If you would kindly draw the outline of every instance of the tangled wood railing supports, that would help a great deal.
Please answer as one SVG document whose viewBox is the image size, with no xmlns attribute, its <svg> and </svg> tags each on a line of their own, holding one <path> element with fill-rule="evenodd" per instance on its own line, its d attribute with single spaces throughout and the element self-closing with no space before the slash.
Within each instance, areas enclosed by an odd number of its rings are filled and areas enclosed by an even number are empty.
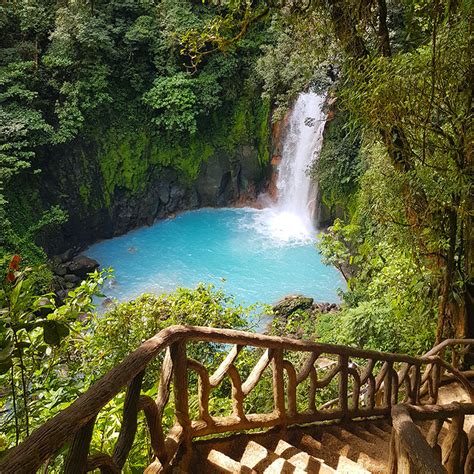
<svg viewBox="0 0 474 474">
<path fill-rule="evenodd" d="M 392 422 L 393 426 L 390 449 L 390 474 L 417 472 L 435 474 L 447 473 L 449 474 L 474 472 L 474 426 L 470 430 L 468 436 L 464 430 L 465 415 L 474 415 L 474 404 L 453 403 L 448 405 L 432 405 L 416 406 L 400 404 L 392 408 Z M 415 423 L 424 421 L 433 421 L 426 438 Z M 439 442 L 439 435 L 445 421 L 450 421 L 448 431 L 442 443 Z"/>
<path fill-rule="evenodd" d="M 149 434 L 151 459 L 146 473 L 157 473 L 169 466 L 181 445 L 186 456 L 195 437 L 235 431 L 343 419 L 389 416 L 393 407 L 401 402 L 419 405 L 424 389 L 435 404 L 442 371 L 447 369 L 461 383 L 471 390 L 470 384 L 461 373 L 434 353 L 425 357 L 414 357 L 242 332 L 231 330 L 184 326 L 174 326 L 164 330 L 144 343 L 64 410 L 33 432 L 27 440 L 10 452 L 0 464 L 0 473 L 32 473 L 68 444 L 69 450 L 64 467 L 65 473 L 81 473 L 97 469 L 109 473 L 118 473 L 123 468 L 135 439 L 138 413 L 143 410 Z M 95 422 L 102 408 L 126 387 L 126 392 L 120 433 L 112 453 L 89 453 Z M 202 362 L 188 357 L 187 345 L 196 342 L 231 345 L 228 354 L 212 374 Z M 246 401 L 259 382 L 265 379 L 271 385 L 273 408 L 261 414 L 246 410 Z M 218 389 L 226 378 L 231 382 L 229 397 L 233 412 L 227 416 L 215 416 L 210 409 L 213 390 Z M 157 357 L 163 357 L 156 399 L 141 393 L 146 367 Z M 261 355 L 244 380 L 239 369 L 239 356 L 245 347 Z M 191 410 L 188 380 L 191 375 L 198 381 L 197 415 Z M 169 404 L 174 409 L 175 423 L 166 433 L 163 425 L 165 409 Z M 329 406 L 320 395 L 328 389 L 337 391 L 337 401 Z"/>
</svg>

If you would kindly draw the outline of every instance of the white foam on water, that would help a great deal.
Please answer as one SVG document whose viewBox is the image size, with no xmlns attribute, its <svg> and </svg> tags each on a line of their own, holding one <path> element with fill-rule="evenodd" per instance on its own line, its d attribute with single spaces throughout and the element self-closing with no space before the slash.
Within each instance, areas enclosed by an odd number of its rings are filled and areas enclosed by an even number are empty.
<svg viewBox="0 0 474 474">
<path fill-rule="evenodd" d="M 262 240 L 262 244 L 266 243 L 269 247 L 282 246 L 305 245 L 315 240 L 315 232 L 313 228 L 309 226 L 297 215 L 293 213 L 285 211 L 281 211 L 275 208 L 268 208 L 260 210 L 254 210 L 251 219 L 242 219 L 240 225 L 244 228 L 250 229 Z"/>
</svg>

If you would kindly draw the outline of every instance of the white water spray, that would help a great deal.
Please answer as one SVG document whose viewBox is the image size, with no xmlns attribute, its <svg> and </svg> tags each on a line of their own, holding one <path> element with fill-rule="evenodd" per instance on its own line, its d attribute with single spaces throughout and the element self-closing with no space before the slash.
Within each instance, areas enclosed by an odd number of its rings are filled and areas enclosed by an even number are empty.
<svg viewBox="0 0 474 474">
<path fill-rule="evenodd" d="M 317 215 L 317 184 L 313 182 L 307 171 L 313 160 L 317 158 L 321 150 L 324 126 L 326 118 L 323 108 L 325 96 L 310 92 L 300 94 L 290 114 L 282 150 L 282 158 L 278 168 L 277 188 L 278 194 L 278 201 L 265 213 L 260 222 L 274 238 L 284 241 L 299 241 L 314 237 Z"/>
</svg>

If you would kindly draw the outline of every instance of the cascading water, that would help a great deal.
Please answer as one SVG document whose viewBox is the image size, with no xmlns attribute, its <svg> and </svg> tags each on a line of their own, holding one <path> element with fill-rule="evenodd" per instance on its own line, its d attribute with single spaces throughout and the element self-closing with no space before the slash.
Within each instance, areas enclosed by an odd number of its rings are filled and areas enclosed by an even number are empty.
<svg viewBox="0 0 474 474">
<path fill-rule="evenodd" d="M 317 216 L 317 186 L 308 174 L 307 171 L 313 160 L 318 156 L 321 149 L 324 125 L 326 118 L 323 108 L 325 96 L 310 92 L 300 94 L 290 114 L 283 145 L 282 156 L 278 169 L 277 189 L 278 195 L 277 202 L 273 204 L 261 218 L 261 223 L 272 236 L 279 240 L 285 241 L 296 240 L 305 240 L 314 236 Z"/>
<path fill-rule="evenodd" d="M 307 172 L 308 168 L 319 153 L 322 145 L 322 135 L 326 116 L 322 110 L 325 97 L 311 92 L 300 94 L 290 115 L 287 133 L 283 147 L 282 159 L 278 169 L 278 179 L 277 183 L 278 195 L 278 207 L 281 212 L 286 212 L 295 215 L 310 229 L 315 222 L 315 201 L 317 191 L 313 182 Z"/>
</svg>

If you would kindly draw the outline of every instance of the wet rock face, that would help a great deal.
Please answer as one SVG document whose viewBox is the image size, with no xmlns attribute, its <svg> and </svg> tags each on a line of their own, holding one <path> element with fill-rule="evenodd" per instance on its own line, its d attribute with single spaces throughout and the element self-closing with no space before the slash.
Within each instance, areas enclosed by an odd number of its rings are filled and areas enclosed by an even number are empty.
<svg viewBox="0 0 474 474">
<path fill-rule="evenodd" d="M 86 278 L 87 274 L 92 272 L 99 267 L 99 263 L 95 260 L 86 256 L 78 256 L 71 261 L 66 264 L 70 274 L 74 275 L 80 278 Z"/>
<path fill-rule="evenodd" d="M 76 247 L 83 248 L 99 240 L 121 235 L 140 226 L 151 225 L 158 219 L 162 219 L 182 211 L 208 206 L 228 206 L 254 200 L 264 188 L 270 171 L 259 166 L 256 148 L 246 146 L 236 152 L 238 156 L 230 156 L 220 152 L 201 165 L 200 173 L 194 183 L 183 182 L 176 170 L 151 164 L 134 191 L 117 184 L 111 191 L 104 179 L 103 172 L 96 158 L 98 152 L 93 145 L 80 142 L 70 145 L 67 150 L 59 147 L 40 165 L 43 170 L 39 178 L 34 176 L 25 185 L 31 189 L 37 189 L 42 208 L 58 205 L 68 213 L 68 221 L 61 226 L 41 231 L 36 242 L 43 247 L 50 256 L 60 254 L 61 259 L 68 261 L 72 259 L 71 253 L 63 258 L 62 253 Z M 61 276 L 67 274 L 60 270 Z"/>
<path fill-rule="evenodd" d="M 52 266 L 52 270 L 55 276 L 54 281 L 54 288 L 60 298 L 64 298 L 67 294 L 67 290 L 77 287 L 87 276 L 87 274 L 94 272 L 101 265 L 95 260 L 84 255 L 74 256 L 77 251 L 76 249 L 70 249 L 61 255 L 57 255 L 51 258 Z"/>
<path fill-rule="evenodd" d="M 283 336 L 299 339 L 304 339 L 308 337 L 305 333 L 305 326 L 309 322 L 317 319 L 319 315 L 339 311 L 339 305 L 334 303 L 322 302 L 314 302 L 313 298 L 302 296 L 304 295 L 288 295 L 280 300 L 273 306 L 274 320 L 267 327 L 267 332 L 274 335 Z M 287 324 L 291 321 L 290 328 Z"/>
</svg>

